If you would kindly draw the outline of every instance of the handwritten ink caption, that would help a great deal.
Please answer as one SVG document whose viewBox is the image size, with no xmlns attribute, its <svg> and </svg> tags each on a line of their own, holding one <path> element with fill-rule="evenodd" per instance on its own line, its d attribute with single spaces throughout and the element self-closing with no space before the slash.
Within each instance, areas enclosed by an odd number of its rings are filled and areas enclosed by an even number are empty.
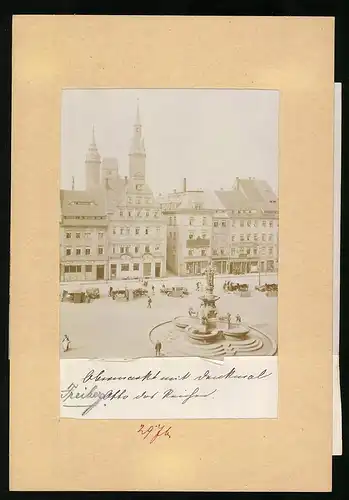
<svg viewBox="0 0 349 500">
<path fill-rule="evenodd" d="M 173 428 L 170 426 L 166 428 L 165 429 L 165 425 L 162 425 L 158 424 L 154 426 L 152 425 L 146 426 L 143 424 L 141 424 L 137 431 L 143 438 L 143 440 L 147 440 L 148 444 L 152 444 L 160 437 L 164 437 L 171 438 L 170 430 Z"/>
<path fill-rule="evenodd" d="M 131 401 L 148 403 L 155 400 L 157 403 L 165 400 L 177 402 L 181 405 L 186 405 L 190 402 L 201 400 L 213 400 L 222 387 L 223 382 L 243 381 L 247 382 L 258 381 L 269 378 L 272 373 L 265 369 L 252 373 L 239 372 L 234 366 L 223 374 L 214 374 L 208 369 L 198 374 L 193 374 L 188 371 L 182 375 L 175 376 L 167 374 L 161 370 L 154 371 L 149 370 L 141 375 L 116 375 L 104 369 L 99 370 L 89 369 L 78 381 L 63 385 L 61 392 L 61 404 L 63 408 L 77 408 L 82 410 L 81 416 L 86 416 L 98 406 L 105 407 L 111 403 L 124 405 Z M 149 383 L 150 389 L 145 386 Z"/>
</svg>

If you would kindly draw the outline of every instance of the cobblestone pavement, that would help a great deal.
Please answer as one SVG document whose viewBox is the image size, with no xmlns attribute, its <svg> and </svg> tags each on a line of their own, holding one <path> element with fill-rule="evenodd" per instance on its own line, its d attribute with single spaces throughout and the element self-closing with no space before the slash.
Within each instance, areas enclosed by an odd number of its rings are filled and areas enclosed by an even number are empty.
<svg viewBox="0 0 349 500">
<path fill-rule="evenodd" d="M 199 308 L 200 302 L 197 298 L 204 293 L 195 290 L 198 280 L 204 285 L 205 281 L 201 278 L 179 278 L 175 277 L 162 280 L 149 280 L 148 289 L 153 301 L 151 309 L 147 307 L 147 297 L 142 297 L 128 301 L 121 299 L 112 300 L 108 295 L 109 286 L 135 288 L 141 285 L 135 281 L 120 281 L 109 284 L 100 282 L 81 286 L 82 290 L 92 286 L 98 286 L 102 297 L 88 304 L 75 304 L 67 302 L 61 302 L 60 321 L 60 332 L 61 340 L 66 333 L 71 341 L 71 351 L 61 353 L 61 358 L 129 358 L 154 356 L 154 348 L 149 339 L 149 332 L 156 324 L 169 320 L 178 315 L 187 315 L 189 307 Z M 258 282 L 258 276 L 238 276 L 233 278 L 217 277 L 215 281 L 215 293 L 221 297 L 217 304 L 219 315 L 224 315 L 229 311 L 234 319 L 237 312 L 241 315 L 242 321 L 250 324 L 264 326 L 268 332 L 276 341 L 277 329 L 277 298 L 268 298 L 263 293 L 253 290 Z M 248 283 L 252 292 L 252 297 L 241 297 L 236 294 L 223 292 L 222 286 L 226 278 L 235 282 Z M 189 295 L 182 298 L 170 297 L 160 293 L 160 287 L 163 281 L 167 286 L 181 283 L 190 291 Z M 261 282 L 273 283 L 277 281 L 276 275 L 262 277 Z M 79 288 L 78 284 L 61 284 L 61 289 L 73 290 Z M 155 287 L 155 295 L 150 291 L 153 283 Z"/>
</svg>

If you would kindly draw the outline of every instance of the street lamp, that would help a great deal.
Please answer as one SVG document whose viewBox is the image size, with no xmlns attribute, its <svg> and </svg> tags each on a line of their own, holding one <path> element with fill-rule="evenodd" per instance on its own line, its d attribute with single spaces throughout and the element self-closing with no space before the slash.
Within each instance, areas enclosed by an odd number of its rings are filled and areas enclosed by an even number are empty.
<svg viewBox="0 0 349 500">
<path fill-rule="evenodd" d="M 261 260 L 259 255 L 258 266 L 258 285 L 260 288 L 261 284 Z"/>
</svg>

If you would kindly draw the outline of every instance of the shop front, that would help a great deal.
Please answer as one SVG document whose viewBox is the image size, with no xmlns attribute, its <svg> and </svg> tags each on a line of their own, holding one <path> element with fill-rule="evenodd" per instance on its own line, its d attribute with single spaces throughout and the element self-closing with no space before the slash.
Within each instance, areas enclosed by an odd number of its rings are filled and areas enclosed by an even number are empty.
<svg viewBox="0 0 349 500">
<path fill-rule="evenodd" d="M 208 260 L 204 260 L 206 261 L 192 261 L 186 262 L 186 266 L 185 269 L 186 275 L 191 275 L 195 276 L 196 275 L 200 275 L 204 272 L 208 265 Z"/>
<path fill-rule="evenodd" d="M 239 259 L 234 259 L 230 261 L 230 274 L 246 274 L 258 272 L 259 264 L 257 260 L 250 259 L 246 258 L 237 258 Z"/>
<path fill-rule="evenodd" d="M 105 280 L 105 270 L 106 268 L 105 263 L 98 263 L 92 262 L 84 263 L 80 262 L 65 262 L 61 264 L 61 269 L 60 278 L 62 282 L 86 281 Z"/>
<path fill-rule="evenodd" d="M 213 264 L 217 273 L 220 274 L 226 274 L 228 271 L 229 273 L 229 268 L 228 261 L 226 260 L 213 260 Z"/>
</svg>

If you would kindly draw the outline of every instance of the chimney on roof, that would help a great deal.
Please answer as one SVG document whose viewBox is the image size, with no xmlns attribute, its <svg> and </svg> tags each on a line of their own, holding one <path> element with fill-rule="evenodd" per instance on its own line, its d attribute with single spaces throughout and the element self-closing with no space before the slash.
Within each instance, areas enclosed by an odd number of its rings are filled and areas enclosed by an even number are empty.
<svg viewBox="0 0 349 500">
<path fill-rule="evenodd" d="M 236 189 L 238 190 L 240 186 L 240 181 L 239 177 L 236 177 Z"/>
<path fill-rule="evenodd" d="M 186 178 L 184 178 L 183 181 L 183 192 L 186 192 L 187 190 Z"/>
<path fill-rule="evenodd" d="M 126 176 L 125 175 L 124 180 L 125 185 L 129 184 L 128 183 L 128 177 Z"/>
</svg>

